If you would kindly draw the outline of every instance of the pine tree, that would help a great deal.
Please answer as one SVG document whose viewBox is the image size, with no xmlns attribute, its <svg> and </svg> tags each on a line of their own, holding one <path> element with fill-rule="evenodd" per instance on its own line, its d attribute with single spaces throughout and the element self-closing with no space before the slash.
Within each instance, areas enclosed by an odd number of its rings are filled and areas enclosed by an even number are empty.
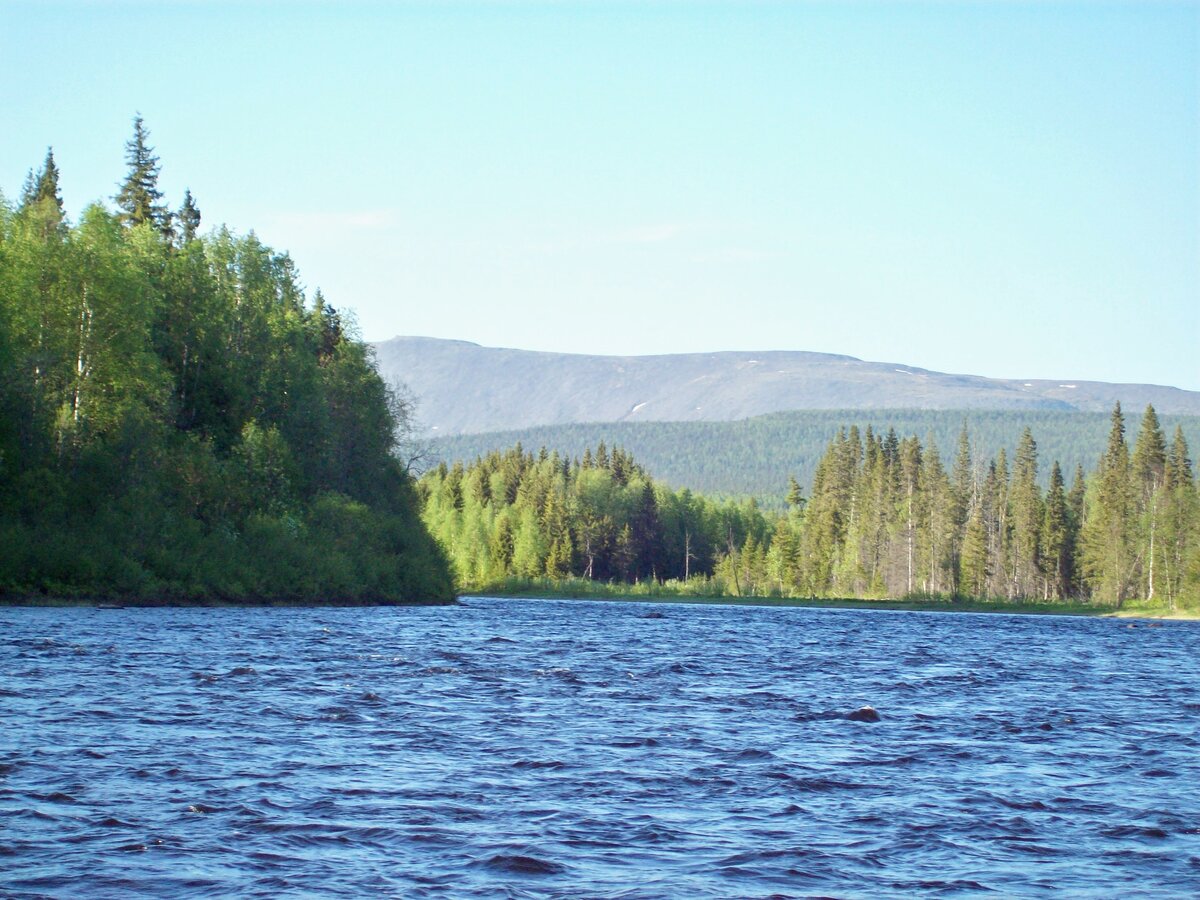
<svg viewBox="0 0 1200 900">
<path fill-rule="evenodd" d="M 171 215 L 162 201 L 163 194 L 158 188 L 159 162 L 148 142 L 149 134 L 139 113 L 134 120 L 134 134 L 126 144 L 126 161 L 129 171 L 115 198 L 123 222 L 129 225 L 152 224 L 166 235 L 171 230 Z"/>
</svg>

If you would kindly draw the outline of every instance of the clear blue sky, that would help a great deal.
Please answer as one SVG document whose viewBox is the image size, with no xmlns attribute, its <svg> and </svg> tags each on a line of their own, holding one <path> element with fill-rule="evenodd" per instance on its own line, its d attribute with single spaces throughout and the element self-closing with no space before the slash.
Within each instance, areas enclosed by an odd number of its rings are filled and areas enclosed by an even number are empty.
<svg viewBox="0 0 1200 900">
<path fill-rule="evenodd" d="M 628 354 L 729 349 L 808 349 L 983 375 L 1157 382 L 1200 390 L 1200 3 L 1068 3 L 485 3 L 479 4 L 110 2 L 0 4 L 0 80 L 4 110 L 0 186 L 10 198 L 53 144 L 70 215 L 114 192 L 134 111 L 142 112 L 163 165 L 161 183 L 174 206 L 190 186 L 209 225 L 224 222 L 292 253 L 307 285 L 357 313 L 365 338 L 421 334 L 533 349 Z"/>
</svg>

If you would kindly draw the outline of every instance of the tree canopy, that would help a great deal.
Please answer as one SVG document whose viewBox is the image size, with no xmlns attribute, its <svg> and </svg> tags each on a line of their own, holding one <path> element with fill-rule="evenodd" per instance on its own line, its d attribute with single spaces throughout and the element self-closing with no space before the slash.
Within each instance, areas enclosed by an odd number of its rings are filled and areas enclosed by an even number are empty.
<svg viewBox="0 0 1200 900">
<path fill-rule="evenodd" d="M 412 481 L 393 453 L 401 426 L 391 392 L 377 375 L 371 351 L 324 302 L 309 303 L 292 259 L 257 240 L 222 228 L 199 235 L 200 210 L 188 191 L 174 229 L 157 186 L 158 164 L 140 116 L 126 148 L 130 171 L 117 197 L 119 213 L 93 204 L 73 224 L 64 222 L 52 152 L 15 209 L 0 201 L 0 592 L 9 597 L 39 594 L 132 596 L 145 600 L 325 600 L 355 602 L 450 599 L 453 592 L 448 565 L 422 526 Z"/>
</svg>

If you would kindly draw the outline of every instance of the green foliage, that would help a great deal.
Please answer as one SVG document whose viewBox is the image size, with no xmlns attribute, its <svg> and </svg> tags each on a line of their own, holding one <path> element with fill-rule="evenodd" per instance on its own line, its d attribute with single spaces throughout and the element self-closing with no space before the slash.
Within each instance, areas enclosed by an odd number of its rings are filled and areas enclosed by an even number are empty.
<svg viewBox="0 0 1200 900">
<path fill-rule="evenodd" d="M 530 447 L 548 446 L 575 457 L 593 451 L 599 442 L 619 443 L 659 480 L 679 489 L 685 487 L 712 497 L 756 497 L 763 506 L 782 510 L 781 479 L 791 472 L 802 487 L 810 485 L 826 445 L 839 428 L 886 433 L 891 426 L 900 434 L 931 435 L 948 467 L 955 471 L 964 427 L 969 429 L 968 454 L 987 463 L 1003 447 L 1011 457 L 1025 426 L 1036 434 L 1039 457 L 1045 461 L 1059 460 L 1063 473 L 1073 473 L 1078 464 L 1090 469 L 1104 448 L 1109 423 L 1107 414 L 1091 412 L 885 409 L 851 410 L 807 410 L 770 414 L 733 422 L 623 422 L 544 426 L 513 431 L 440 437 L 432 440 L 433 462 L 473 458 L 520 443 Z M 1200 443 L 1200 416 L 1173 415 L 1160 417 L 1168 434 L 1179 424 L 1193 447 Z M 1038 483 L 1044 490 L 1048 485 L 1049 467 L 1039 467 Z"/>
<path fill-rule="evenodd" d="M 198 236 L 199 212 L 189 193 L 182 207 L 178 240 L 170 232 L 156 186 L 157 166 L 139 118 L 128 149 L 131 171 L 120 196 L 121 215 L 92 205 L 74 226 L 64 222 L 52 154 L 16 211 L 0 203 L 0 595 L 117 595 L 145 601 L 443 601 L 454 595 L 447 561 L 422 526 L 412 481 L 392 453 L 399 426 L 392 394 L 377 375 L 369 348 L 347 331 L 328 305 L 306 303 L 291 258 L 223 229 L 207 237 Z"/>
<path fill-rule="evenodd" d="M 148 224 L 169 235 L 171 227 L 171 215 L 162 201 L 163 193 L 157 188 L 160 166 L 158 158 L 148 143 L 149 134 L 139 113 L 134 120 L 134 132 L 125 147 L 128 173 L 115 198 L 123 222 L 130 225 Z"/>
<path fill-rule="evenodd" d="M 685 490 L 678 493 L 655 483 L 624 448 L 601 445 L 579 460 L 541 451 L 535 456 L 518 445 L 502 453 L 494 451 L 468 465 L 439 466 L 423 475 L 418 487 L 424 499 L 424 520 L 452 560 L 459 583 L 474 591 L 512 579 L 583 579 L 631 583 L 711 575 L 727 543 L 738 546 L 750 536 L 761 539 L 771 526 L 753 503 L 714 503 Z"/>
<path fill-rule="evenodd" d="M 625 450 L 600 445 L 568 463 L 556 453 L 526 454 L 519 444 L 503 454 L 494 451 L 470 465 L 440 466 L 421 481 L 426 520 L 452 556 L 462 582 L 472 589 L 598 596 L 692 593 L 694 584 L 706 596 L 848 598 L 898 597 L 1013 604 L 1078 602 L 1116 608 L 1134 596 L 1176 607 L 1200 605 L 1200 503 L 1182 427 L 1168 451 L 1152 409 L 1147 412 L 1131 462 L 1125 443 L 1120 407 L 1112 415 L 1109 446 L 1089 482 L 1080 466 L 1068 493 L 1058 460 L 1049 467 L 1049 488 L 1043 493 L 1039 477 L 1039 447 L 1030 428 L 1023 428 L 1010 464 L 1003 446 L 986 465 L 977 465 L 968 430 L 959 432 L 953 469 L 947 472 L 936 440 L 854 427 L 839 429 L 817 462 L 808 500 L 792 477 L 778 513 L 764 514 L 754 502 L 722 503 L 656 484 Z"/>
</svg>

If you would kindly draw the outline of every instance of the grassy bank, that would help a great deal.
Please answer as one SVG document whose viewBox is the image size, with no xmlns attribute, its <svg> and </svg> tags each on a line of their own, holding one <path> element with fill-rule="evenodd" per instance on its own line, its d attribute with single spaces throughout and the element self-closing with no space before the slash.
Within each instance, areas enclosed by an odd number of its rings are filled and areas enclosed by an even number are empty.
<svg viewBox="0 0 1200 900">
<path fill-rule="evenodd" d="M 509 579 L 462 591 L 466 594 L 522 598 L 612 600 L 759 606 L 1025 614 L 1132 617 L 1148 618 L 1200 619 L 1200 608 L 1171 608 L 1166 605 L 1143 600 L 1126 602 L 1120 607 L 1064 601 L 1011 601 L 1006 599 L 936 598 L 923 597 L 866 599 L 769 596 L 735 596 L 721 592 L 721 585 L 712 579 L 693 579 L 689 582 L 671 581 L 662 582 L 646 581 L 633 584 L 597 582 L 582 578 L 556 579 Z"/>
</svg>

